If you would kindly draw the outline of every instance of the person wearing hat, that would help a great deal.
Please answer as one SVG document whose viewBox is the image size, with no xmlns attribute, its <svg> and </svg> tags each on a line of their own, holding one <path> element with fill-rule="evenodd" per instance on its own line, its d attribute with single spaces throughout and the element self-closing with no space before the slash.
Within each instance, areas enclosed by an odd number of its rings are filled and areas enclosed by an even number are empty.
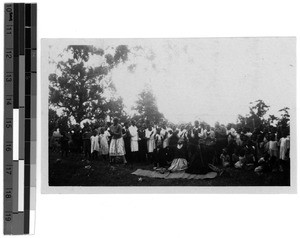
<svg viewBox="0 0 300 238">
<path fill-rule="evenodd" d="M 183 145 L 184 141 L 182 138 L 180 138 L 177 143 L 177 145 L 174 152 L 174 157 L 172 162 L 169 168 L 167 169 L 171 172 L 175 172 L 184 171 L 186 168 L 187 170 L 188 164 L 186 159 L 187 157 L 187 152 L 185 146 Z"/>
</svg>

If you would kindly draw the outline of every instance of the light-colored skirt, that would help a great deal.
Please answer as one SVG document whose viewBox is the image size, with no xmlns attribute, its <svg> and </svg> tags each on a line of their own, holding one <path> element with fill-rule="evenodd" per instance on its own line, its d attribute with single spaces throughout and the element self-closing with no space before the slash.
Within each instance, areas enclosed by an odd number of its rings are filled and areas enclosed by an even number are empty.
<svg viewBox="0 0 300 238">
<path fill-rule="evenodd" d="M 99 153 L 100 148 L 98 140 L 98 135 L 97 137 L 93 137 L 91 140 L 91 153 L 95 152 L 93 151 L 98 151 Z"/>
<path fill-rule="evenodd" d="M 188 166 L 187 161 L 186 159 L 182 158 L 175 158 L 177 159 L 173 159 L 171 166 L 167 169 L 172 172 L 173 172 L 186 170 Z"/>
<path fill-rule="evenodd" d="M 138 141 L 136 140 L 131 140 L 131 152 L 137 152 L 139 150 L 138 145 Z"/>
<path fill-rule="evenodd" d="M 103 136 L 100 140 L 100 154 L 105 155 L 107 155 L 109 152 L 109 148 L 107 139 L 104 137 Z"/>
<path fill-rule="evenodd" d="M 109 155 L 112 156 L 122 156 L 126 154 L 125 151 L 124 141 L 122 137 L 118 139 L 112 139 L 110 144 Z"/>
<path fill-rule="evenodd" d="M 154 152 L 155 148 L 156 150 L 155 140 L 151 138 L 151 140 L 150 138 L 147 142 L 147 149 L 148 153 L 150 153 Z"/>
</svg>

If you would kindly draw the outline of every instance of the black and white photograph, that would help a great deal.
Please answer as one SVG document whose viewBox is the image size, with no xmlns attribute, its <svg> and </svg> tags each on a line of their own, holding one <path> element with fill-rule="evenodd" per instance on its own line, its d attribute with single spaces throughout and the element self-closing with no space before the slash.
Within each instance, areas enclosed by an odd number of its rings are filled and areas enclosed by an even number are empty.
<svg viewBox="0 0 300 238">
<path fill-rule="evenodd" d="M 3 35 L 0 39 L 3 52 L 0 106 L 2 141 L 0 149 L 3 198 L 0 208 L 3 212 L 3 221 L 0 226 L 4 234 L 34 234 L 36 238 L 59 237 L 119 237 L 142 238 L 228 237 L 237 238 L 270 237 L 274 238 L 299 237 L 300 199 L 299 155 L 300 85 L 298 78 L 300 27 L 299 0 L 262 1 L 214 0 L 207 1 L 195 0 L 151 1 L 129 0 L 98 1 L 94 0 L 76 1 L 53 0 L 49 1 L 37 0 L 33 3 L 27 0 L 22 2 L 1 4 Z"/>
<path fill-rule="evenodd" d="M 292 37 L 230 37 L 226 38 L 173 38 L 113 39 L 42 39 L 43 58 L 41 67 L 43 72 L 43 81 L 47 82 L 48 106 L 48 161 L 48 186 L 190 186 L 194 187 L 215 186 L 276 186 L 289 187 L 291 183 L 291 174 L 294 157 L 293 138 L 291 131 L 295 113 L 296 94 L 295 90 L 296 80 L 296 40 Z"/>
</svg>

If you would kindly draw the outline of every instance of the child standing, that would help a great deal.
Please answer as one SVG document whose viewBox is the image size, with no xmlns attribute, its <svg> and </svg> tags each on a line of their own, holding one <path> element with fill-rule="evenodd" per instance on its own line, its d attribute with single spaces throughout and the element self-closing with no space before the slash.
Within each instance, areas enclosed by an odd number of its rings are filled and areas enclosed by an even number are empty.
<svg viewBox="0 0 300 238">
<path fill-rule="evenodd" d="M 277 147 L 278 145 L 275 134 L 272 134 L 270 138 L 269 145 L 269 154 L 271 157 L 274 156 L 277 158 L 278 158 L 278 149 Z"/>
<path fill-rule="evenodd" d="M 98 158 L 98 153 L 100 149 L 99 144 L 99 140 L 96 129 L 93 133 L 93 134 L 90 139 L 91 139 L 91 151 L 92 159 L 94 160 Z"/>
<path fill-rule="evenodd" d="M 109 147 L 108 143 L 109 137 L 110 135 L 108 131 L 104 131 L 106 130 L 103 128 L 101 128 L 100 131 L 99 139 L 100 151 L 100 156 L 101 154 L 106 161 L 108 159 Z"/>
</svg>

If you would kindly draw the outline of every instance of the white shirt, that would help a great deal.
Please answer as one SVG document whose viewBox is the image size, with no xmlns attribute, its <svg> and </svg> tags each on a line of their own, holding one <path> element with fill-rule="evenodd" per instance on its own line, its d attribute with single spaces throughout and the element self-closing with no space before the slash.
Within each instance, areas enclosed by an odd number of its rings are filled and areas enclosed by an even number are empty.
<svg viewBox="0 0 300 238">
<path fill-rule="evenodd" d="M 137 141 L 138 139 L 138 130 L 136 126 L 132 126 L 132 124 L 129 128 L 129 131 L 132 137 L 131 136 L 131 140 Z"/>
<path fill-rule="evenodd" d="M 156 133 L 156 130 L 153 128 L 150 130 L 147 128 L 145 132 L 145 137 L 148 139 L 154 140 L 154 137 Z"/>
<path fill-rule="evenodd" d="M 185 137 L 187 133 L 186 129 L 182 129 L 184 130 L 180 130 L 178 134 L 178 136 L 184 138 Z"/>
<path fill-rule="evenodd" d="M 166 130 L 162 128 L 161 129 L 160 134 L 163 138 L 165 136 L 166 132 Z"/>
<path fill-rule="evenodd" d="M 278 145 L 277 141 L 269 141 L 269 149 L 272 150 L 277 150 L 277 145 Z"/>
</svg>

